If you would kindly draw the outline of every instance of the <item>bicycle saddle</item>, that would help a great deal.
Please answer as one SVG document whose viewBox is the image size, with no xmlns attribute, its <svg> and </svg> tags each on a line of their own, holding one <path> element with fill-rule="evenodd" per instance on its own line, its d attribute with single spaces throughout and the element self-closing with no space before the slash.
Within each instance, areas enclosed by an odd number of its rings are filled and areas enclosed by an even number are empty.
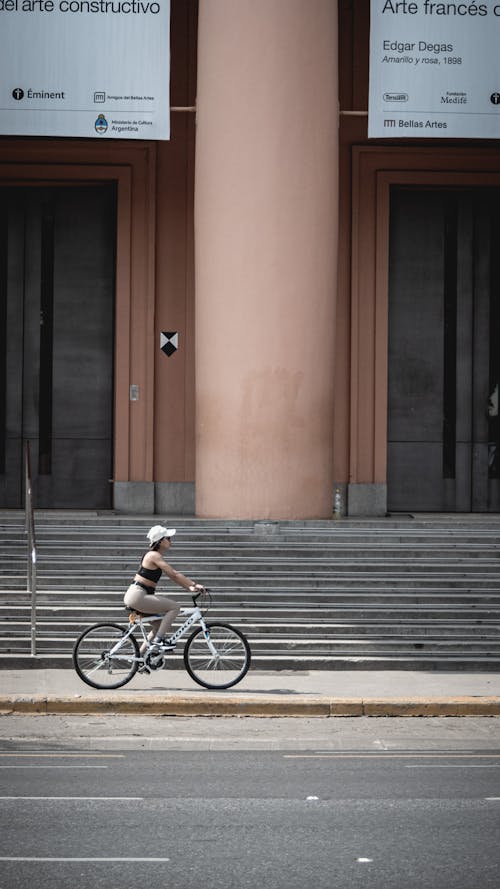
<svg viewBox="0 0 500 889">
<path fill-rule="evenodd" d="M 145 613 L 141 612 L 136 609 L 132 608 L 128 606 L 125 606 L 125 610 L 129 613 L 129 622 L 134 623 L 138 619 L 149 616 Z"/>
</svg>

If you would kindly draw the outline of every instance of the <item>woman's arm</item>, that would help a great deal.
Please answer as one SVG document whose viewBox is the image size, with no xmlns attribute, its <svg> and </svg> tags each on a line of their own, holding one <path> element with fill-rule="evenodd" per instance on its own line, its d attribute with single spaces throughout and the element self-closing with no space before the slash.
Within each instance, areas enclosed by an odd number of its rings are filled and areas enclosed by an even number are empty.
<svg viewBox="0 0 500 889">
<path fill-rule="evenodd" d="M 198 589 L 203 589 L 203 586 L 194 582 L 165 562 L 163 558 L 157 553 L 150 553 L 148 561 L 152 561 L 157 568 L 161 568 L 163 572 L 172 580 L 188 591 L 194 592 Z"/>
</svg>

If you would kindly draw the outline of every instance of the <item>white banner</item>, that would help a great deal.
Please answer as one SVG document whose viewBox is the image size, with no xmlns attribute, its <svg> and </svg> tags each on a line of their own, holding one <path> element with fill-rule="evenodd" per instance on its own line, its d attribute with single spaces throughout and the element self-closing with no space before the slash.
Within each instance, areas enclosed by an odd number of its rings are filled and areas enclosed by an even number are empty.
<svg viewBox="0 0 500 889">
<path fill-rule="evenodd" d="M 450 2 L 371 0 L 369 120 L 368 136 L 372 138 L 469 138 L 500 139 L 500 67 L 498 62 L 500 39 L 500 2 Z"/>
<path fill-rule="evenodd" d="M 169 139 L 170 0 L 0 0 L 0 134 L 25 135 L 136 139 Z"/>
</svg>

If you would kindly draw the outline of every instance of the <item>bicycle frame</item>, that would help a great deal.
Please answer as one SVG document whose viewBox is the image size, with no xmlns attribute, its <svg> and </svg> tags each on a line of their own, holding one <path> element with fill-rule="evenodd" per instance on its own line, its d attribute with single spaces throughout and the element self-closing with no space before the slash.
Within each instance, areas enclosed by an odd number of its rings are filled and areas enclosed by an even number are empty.
<svg viewBox="0 0 500 889">
<path fill-rule="evenodd" d="M 206 621 L 206 614 L 212 603 L 211 591 L 202 587 L 192 598 L 193 607 L 179 609 L 182 623 L 170 634 L 163 644 L 152 641 L 154 634 L 149 632 L 149 624 L 154 623 L 153 631 L 164 618 L 164 613 L 147 614 L 129 609 L 129 622 L 101 622 L 86 628 L 76 640 L 73 650 L 73 664 L 78 675 L 86 684 L 98 689 L 111 689 L 120 688 L 132 679 L 138 670 L 149 673 L 167 666 L 177 667 L 180 660 L 189 675 L 198 685 L 208 689 L 227 689 L 239 682 L 246 675 L 251 663 L 251 650 L 247 639 L 239 629 L 223 621 Z M 174 653 L 175 643 L 187 634 L 185 643 L 175 658 L 167 656 Z"/>
<path fill-rule="evenodd" d="M 169 642 L 175 643 L 186 633 L 193 624 L 198 623 L 202 629 L 210 651 L 213 657 L 217 657 L 217 651 L 211 641 L 209 632 L 199 606 L 192 608 L 184 608 L 179 612 L 183 615 L 190 615 L 183 624 L 169 638 Z M 130 625 L 129 629 L 108 653 L 109 658 L 116 656 L 127 639 L 134 634 L 135 630 L 139 628 L 144 642 L 150 644 L 146 634 L 145 625 L 154 620 L 160 620 L 165 616 L 162 614 L 152 614 L 140 618 Z M 135 657 L 128 657 L 123 659 L 130 661 L 143 661 L 143 654 L 139 658 Z"/>
</svg>

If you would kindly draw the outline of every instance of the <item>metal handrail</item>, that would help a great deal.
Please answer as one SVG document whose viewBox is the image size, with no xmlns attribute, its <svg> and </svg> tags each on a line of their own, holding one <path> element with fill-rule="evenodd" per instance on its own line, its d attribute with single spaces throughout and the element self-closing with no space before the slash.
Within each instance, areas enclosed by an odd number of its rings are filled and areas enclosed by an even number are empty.
<svg viewBox="0 0 500 889">
<path fill-rule="evenodd" d="M 36 656 L 36 600 L 37 596 L 36 573 L 36 542 L 34 520 L 32 488 L 30 446 L 27 440 L 25 450 L 25 511 L 27 542 L 27 592 L 31 597 L 31 655 Z"/>
</svg>

